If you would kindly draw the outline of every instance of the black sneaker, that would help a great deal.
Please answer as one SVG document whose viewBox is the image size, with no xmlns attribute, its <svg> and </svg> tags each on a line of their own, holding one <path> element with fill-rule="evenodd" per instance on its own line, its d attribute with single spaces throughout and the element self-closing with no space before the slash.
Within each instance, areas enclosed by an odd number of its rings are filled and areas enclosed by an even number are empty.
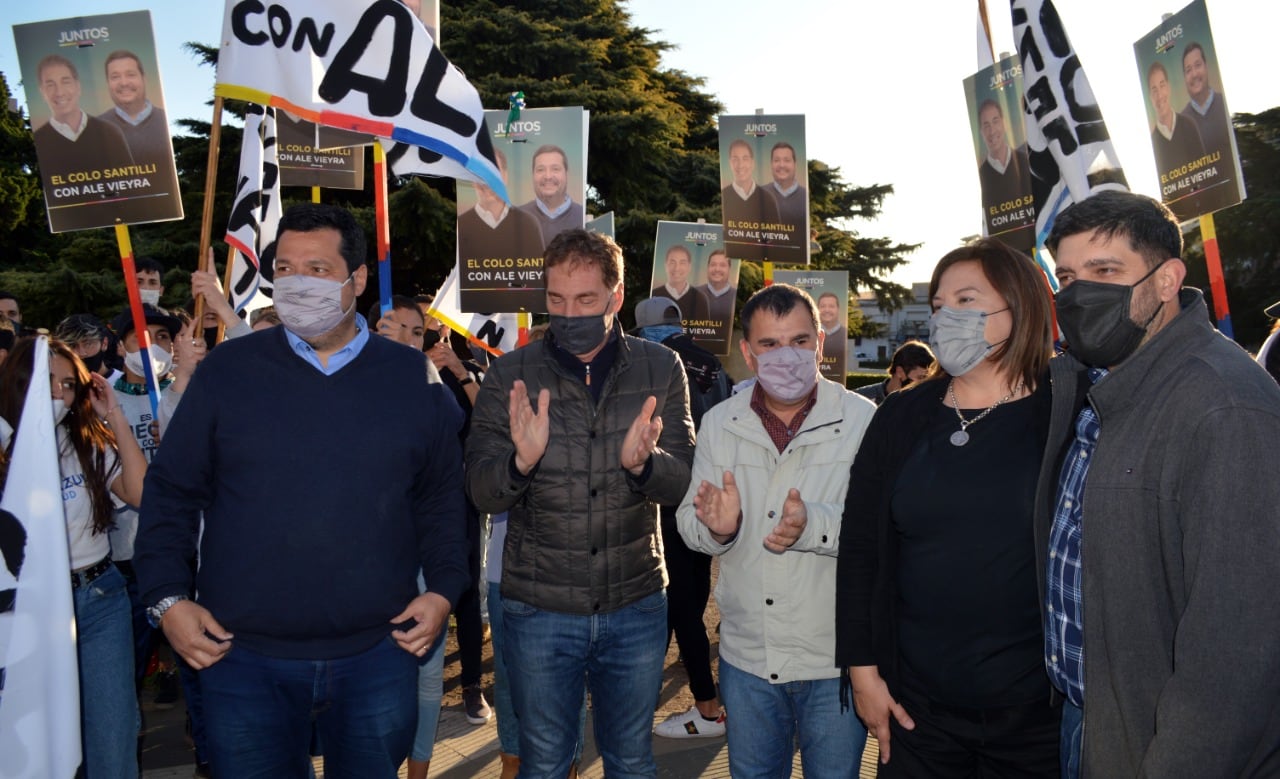
<svg viewBox="0 0 1280 779">
<path fill-rule="evenodd" d="M 475 725 L 482 725 L 488 722 L 492 715 L 492 711 L 483 694 L 480 686 L 476 685 L 463 688 L 463 701 L 468 722 Z"/>
</svg>

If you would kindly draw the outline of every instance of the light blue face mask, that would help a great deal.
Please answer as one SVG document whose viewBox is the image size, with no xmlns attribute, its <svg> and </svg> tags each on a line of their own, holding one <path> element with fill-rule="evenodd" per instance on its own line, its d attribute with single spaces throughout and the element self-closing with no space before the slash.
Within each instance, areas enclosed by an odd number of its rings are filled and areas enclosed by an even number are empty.
<svg viewBox="0 0 1280 779">
<path fill-rule="evenodd" d="M 654 325 L 641 328 L 639 332 L 641 336 L 650 341 L 657 343 L 661 343 L 672 336 L 683 332 L 683 327 L 676 325 Z"/>
<path fill-rule="evenodd" d="M 962 376 L 984 360 L 992 350 L 1004 341 L 992 345 L 985 341 L 985 325 L 989 316 L 1008 310 L 1008 308 L 990 312 L 953 308 L 942 306 L 929 319 L 929 342 L 939 366 L 951 376 Z"/>
</svg>

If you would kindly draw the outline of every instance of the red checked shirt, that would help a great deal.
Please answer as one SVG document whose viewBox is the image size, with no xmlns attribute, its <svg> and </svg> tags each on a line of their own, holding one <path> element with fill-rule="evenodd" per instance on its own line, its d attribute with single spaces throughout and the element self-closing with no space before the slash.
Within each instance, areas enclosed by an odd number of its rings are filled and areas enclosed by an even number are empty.
<svg viewBox="0 0 1280 779">
<path fill-rule="evenodd" d="M 759 417 L 763 426 L 780 453 L 785 449 L 800 428 L 817 401 L 817 388 L 812 389 L 805 403 L 794 416 L 789 426 L 767 409 L 765 402 L 765 393 L 758 381 L 753 387 L 750 407 Z"/>
</svg>

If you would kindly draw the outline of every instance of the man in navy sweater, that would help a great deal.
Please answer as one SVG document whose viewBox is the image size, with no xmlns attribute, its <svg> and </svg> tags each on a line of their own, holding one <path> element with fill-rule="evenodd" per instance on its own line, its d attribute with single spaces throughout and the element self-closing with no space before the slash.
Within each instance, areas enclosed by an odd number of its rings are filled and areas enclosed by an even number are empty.
<svg viewBox="0 0 1280 779">
<path fill-rule="evenodd" d="M 421 351 L 370 335 L 354 309 L 367 280 L 365 236 L 348 212 L 333 206 L 306 204 L 289 209 L 281 221 L 275 268 L 275 306 L 284 326 L 225 343 L 198 371 L 149 469 L 134 562 L 148 612 L 177 652 L 201 672 L 213 770 L 219 776 L 306 777 L 313 725 L 324 748 L 326 774 L 392 778 L 409 751 L 414 731 L 416 660 L 427 652 L 468 579 L 458 409 Z M 419 596 L 416 577 L 422 569 L 429 589 Z M 191 574 L 199 543 L 199 573 Z"/>
</svg>

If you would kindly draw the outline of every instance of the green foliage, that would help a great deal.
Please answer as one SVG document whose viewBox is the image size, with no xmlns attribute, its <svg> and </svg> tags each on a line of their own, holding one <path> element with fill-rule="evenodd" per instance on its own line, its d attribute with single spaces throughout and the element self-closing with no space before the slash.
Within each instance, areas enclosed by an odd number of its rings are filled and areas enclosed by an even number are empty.
<svg viewBox="0 0 1280 779">
<path fill-rule="evenodd" d="M 530 107 L 581 105 L 591 112 L 587 210 L 595 215 L 614 211 L 618 239 L 627 259 L 628 302 L 647 293 L 657 220 L 720 222 L 717 117 L 724 109 L 696 75 L 661 67 L 660 57 L 671 46 L 653 39 L 651 31 L 635 27 L 619 0 L 462 0 L 442 6 L 443 51 L 477 88 L 486 107 L 505 108 L 509 92 L 524 90 Z M 54 323 L 66 314 L 82 310 L 113 314 L 124 297 L 113 233 L 108 229 L 50 236 L 45 222 L 30 128 L 21 116 L 7 113 L 0 120 L 0 223 L 0 244 L 6 258 L 0 284 L 19 293 L 28 323 Z M 815 256 L 814 268 L 850 270 L 851 290 L 872 289 L 884 306 L 896 306 L 909 293 L 886 278 L 913 246 L 861 235 L 853 227 L 855 220 L 875 218 L 891 186 L 856 187 L 842 180 L 838 169 L 810 160 L 810 180 L 814 227 L 823 251 Z M 397 292 L 435 291 L 456 257 L 454 185 L 447 179 L 392 180 L 389 191 L 393 278 Z M 210 137 L 209 117 L 181 118 L 174 146 L 186 219 L 130 228 L 136 256 L 152 256 L 167 265 L 165 306 L 185 304 L 188 272 L 196 267 Z M 220 265 L 227 252 L 220 240 L 236 186 L 241 129 L 223 121 L 211 220 L 215 255 Z M 323 200 L 351 208 L 368 232 L 370 257 L 374 257 L 372 164 L 366 156 L 366 187 L 361 191 L 324 190 Z M 740 303 L 762 285 L 761 267 L 744 262 L 739 291 Z M 205 64 L 216 64 L 217 48 L 189 42 L 187 50 Z M 310 198 L 306 189 L 285 189 L 284 205 Z M 227 100 L 225 118 L 243 116 L 243 105 Z M 866 334 L 855 306 L 849 332 Z M 377 285 L 371 283 L 362 310 L 375 298 Z M 625 306 L 623 320 L 630 320 L 632 305 Z"/>
<path fill-rule="evenodd" d="M 1236 114 L 1233 119 L 1248 197 L 1242 204 L 1214 214 L 1215 225 L 1235 339 L 1254 352 L 1260 346 L 1271 326 L 1271 321 L 1263 313 L 1263 309 L 1280 299 L 1280 239 L 1275 226 L 1280 225 L 1280 106 L 1257 114 Z M 1204 289 L 1211 308 L 1212 303 L 1200 232 L 1198 228 L 1186 236 L 1187 284 Z"/>
</svg>

